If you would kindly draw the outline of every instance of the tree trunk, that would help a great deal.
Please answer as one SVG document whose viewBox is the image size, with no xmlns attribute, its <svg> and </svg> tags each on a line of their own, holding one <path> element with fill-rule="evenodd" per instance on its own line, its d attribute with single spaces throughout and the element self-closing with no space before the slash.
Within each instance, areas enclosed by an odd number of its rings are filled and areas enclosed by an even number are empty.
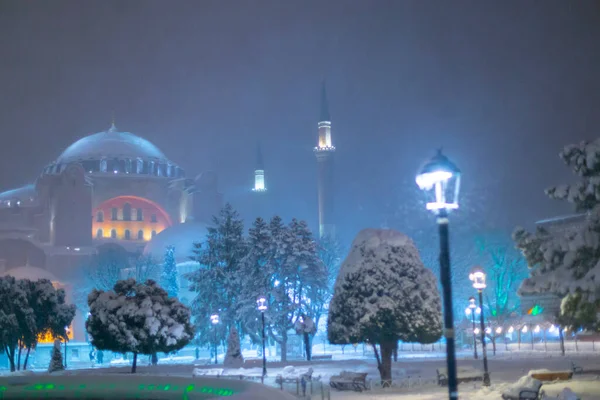
<svg viewBox="0 0 600 400">
<path fill-rule="evenodd" d="M 11 352 L 9 347 L 7 346 L 5 346 L 5 353 L 6 353 L 9 360 L 10 367 L 10 371 L 13 372 L 15 371 L 14 348 L 12 352 Z"/>
<path fill-rule="evenodd" d="M 383 341 L 380 344 L 381 356 L 381 360 L 378 366 L 378 369 L 380 373 L 381 382 L 384 387 L 391 385 L 392 354 L 395 346 L 394 341 Z"/>
<path fill-rule="evenodd" d="M 496 353 L 496 338 L 495 336 L 491 338 L 493 351 L 493 354 L 495 357 Z"/>
<path fill-rule="evenodd" d="M 27 350 L 23 366 L 23 370 L 26 370 L 27 368 L 28 359 L 30 354 L 30 350 L 31 350 L 28 346 Z"/>
<path fill-rule="evenodd" d="M 151 358 L 151 363 L 153 366 L 157 365 L 158 361 L 157 353 L 152 353 Z"/>
<path fill-rule="evenodd" d="M 393 351 L 393 358 L 394 362 L 397 362 L 398 360 L 398 344 L 396 341 Z"/>
<path fill-rule="evenodd" d="M 559 333 L 560 345 L 562 356 L 566 355 L 565 354 L 565 349 L 563 331 L 561 326 L 560 326 L 557 328 L 559 329 Z"/>
<path fill-rule="evenodd" d="M 305 332 L 304 331 L 303 337 L 304 335 L 304 341 L 306 356 L 307 361 L 311 361 L 311 350 L 309 333 Z"/>
<path fill-rule="evenodd" d="M 137 352 L 134 352 L 133 355 L 132 369 L 131 373 L 133 374 L 136 373 L 137 361 Z"/>
<path fill-rule="evenodd" d="M 20 370 L 21 364 L 22 343 L 20 340 L 18 343 L 18 349 L 17 362 L 16 366 L 17 370 Z"/>
<path fill-rule="evenodd" d="M 287 332 L 283 331 L 285 332 L 282 332 L 282 339 L 280 344 L 281 350 L 281 362 L 286 362 L 287 360 Z"/>
</svg>

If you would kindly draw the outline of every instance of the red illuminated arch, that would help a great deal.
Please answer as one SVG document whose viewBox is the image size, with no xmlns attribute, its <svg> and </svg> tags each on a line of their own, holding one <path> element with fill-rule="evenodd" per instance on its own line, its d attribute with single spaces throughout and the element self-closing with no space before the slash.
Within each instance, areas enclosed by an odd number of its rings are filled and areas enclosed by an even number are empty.
<svg viewBox="0 0 600 400">
<path fill-rule="evenodd" d="M 149 205 L 156 209 L 167 222 L 169 226 L 173 226 L 172 220 L 168 213 L 157 203 L 145 198 L 137 196 L 132 196 L 129 195 L 125 196 L 119 196 L 106 200 L 99 205 L 95 210 L 102 210 L 105 205 L 118 201 L 120 203 L 124 203 L 129 201 L 130 203 L 134 204 L 138 202 L 144 203 Z M 107 217 L 105 213 L 104 218 Z"/>
</svg>

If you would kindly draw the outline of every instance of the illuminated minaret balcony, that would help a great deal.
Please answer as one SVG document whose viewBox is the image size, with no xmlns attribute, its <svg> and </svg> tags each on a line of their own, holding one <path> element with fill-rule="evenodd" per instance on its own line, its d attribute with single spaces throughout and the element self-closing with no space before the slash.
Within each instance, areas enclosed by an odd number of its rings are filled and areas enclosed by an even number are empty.
<svg viewBox="0 0 600 400">
<path fill-rule="evenodd" d="M 322 121 L 318 123 L 318 129 L 319 133 L 318 140 L 318 145 L 314 149 L 315 152 L 331 152 L 335 151 L 335 147 L 332 143 L 331 132 L 331 121 Z"/>
<path fill-rule="evenodd" d="M 265 172 L 262 154 L 260 144 L 257 145 L 256 162 L 256 167 L 254 175 L 255 175 L 254 183 L 254 187 L 252 189 L 253 192 L 267 192 L 265 177 Z"/>
</svg>

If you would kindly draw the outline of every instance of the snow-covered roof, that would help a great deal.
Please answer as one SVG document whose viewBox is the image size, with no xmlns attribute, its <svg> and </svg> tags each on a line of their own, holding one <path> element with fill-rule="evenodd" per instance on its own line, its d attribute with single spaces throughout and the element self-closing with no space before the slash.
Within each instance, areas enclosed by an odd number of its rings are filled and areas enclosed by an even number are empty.
<svg viewBox="0 0 600 400">
<path fill-rule="evenodd" d="M 36 193 L 35 191 L 35 187 L 32 183 L 18 188 L 10 190 L 0 193 L 0 201 L 21 200 L 27 200 L 31 198 L 35 197 Z"/>
<path fill-rule="evenodd" d="M 175 258 L 177 262 L 189 260 L 189 258 L 192 254 L 193 247 L 194 242 L 205 242 L 208 232 L 206 224 L 194 221 L 189 221 L 185 223 L 172 226 L 164 230 L 155 236 L 144 248 L 144 254 L 160 259 L 164 257 L 167 246 L 175 246 Z"/>
<path fill-rule="evenodd" d="M 44 269 L 32 266 L 26 266 L 13 268 L 0 274 L 2 276 L 11 276 L 17 279 L 27 279 L 32 280 L 47 279 L 53 282 L 57 282 L 58 280 L 53 274 L 48 271 Z"/>
<path fill-rule="evenodd" d="M 147 140 L 128 132 L 118 132 L 114 124 L 109 130 L 93 134 L 85 137 L 75 142 L 66 149 L 57 160 L 57 163 L 66 163 L 75 161 L 106 158 L 130 158 L 134 159 L 139 157 L 145 159 L 149 158 L 162 160 L 166 160 L 165 155 L 153 144 Z"/>
</svg>

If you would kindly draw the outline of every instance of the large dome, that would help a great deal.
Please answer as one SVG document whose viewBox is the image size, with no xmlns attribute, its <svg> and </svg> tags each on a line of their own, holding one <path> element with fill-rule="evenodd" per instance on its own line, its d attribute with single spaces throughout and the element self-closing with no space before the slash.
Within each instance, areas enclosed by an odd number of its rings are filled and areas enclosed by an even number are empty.
<svg viewBox="0 0 600 400">
<path fill-rule="evenodd" d="M 139 158 L 144 159 L 167 160 L 164 154 L 154 145 L 150 142 L 129 132 L 119 132 L 113 124 L 109 130 L 87 136 L 75 142 L 66 149 L 57 160 L 58 165 L 77 161 L 107 159 L 113 158 L 122 159 L 128 158 L 135 159 Z"/>
<path fill-rule="evenodd" d="M 168 246 L 174 246 L 175 258 L 177 262 L 187 261 L 193 255 L 194 243 L 206 241 L 208 233 L 207 225 L 203 223 L 191 220 L 184 223 L 175 225 L 165 229 L 154 237 L 144 248 L 144 254 L 159 260 L 164 259 L 165 252 Z"/>
</svg>

